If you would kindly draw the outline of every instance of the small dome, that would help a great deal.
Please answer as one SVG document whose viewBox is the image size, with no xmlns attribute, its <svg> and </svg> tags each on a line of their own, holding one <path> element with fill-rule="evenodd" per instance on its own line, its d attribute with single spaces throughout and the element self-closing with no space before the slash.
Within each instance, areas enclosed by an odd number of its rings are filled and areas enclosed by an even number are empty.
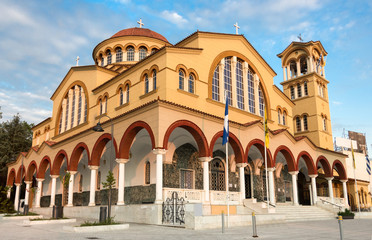
<svg viewBox="0 0 372 240">
<path fill-rule="evenodd" d="M 124 36 L 142 36 L 149 37 L 161 40 L 167 42 L 169 41 L 163 36 L 162 35 L 151 30 L 146 28 L 140 28 L 134 27 L 136 28 L 131 28 L 122 30 L 113 35 L 111 38 L 114 38 Z"/>
</svg>

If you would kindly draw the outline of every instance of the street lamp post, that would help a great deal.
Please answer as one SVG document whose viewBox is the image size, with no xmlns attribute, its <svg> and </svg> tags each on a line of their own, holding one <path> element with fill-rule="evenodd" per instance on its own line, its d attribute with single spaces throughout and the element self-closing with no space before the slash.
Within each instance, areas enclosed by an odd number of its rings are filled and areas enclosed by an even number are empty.
<svg viewBox="0 0 372 240">
<path fill-rule="evenodd" d="M 100 121 L 102 117 L 106 117 L 110 120 L 111 126 L 111 142 L 110 157 L 112 156 L 112 152 L 114 147 L 113 139 L 114 141 L 114 125 L 111 118 L 110 117 L 106 115 L 102 115 L 99 119 L 97 125 L 93 127 L 93 131 L 98 132 L 103 132 L 104 130 L 101 125 Z M 111 188 L 109 188 L 108 195 L 108 219 L 110 219 L 111 215 L 111 198 L 112 200 L 111 194 Z M 110 165 L 110 170 L 108 171 L 112 172 L 112 162 L 111 157 L 109 161 Z"/>
</svg>

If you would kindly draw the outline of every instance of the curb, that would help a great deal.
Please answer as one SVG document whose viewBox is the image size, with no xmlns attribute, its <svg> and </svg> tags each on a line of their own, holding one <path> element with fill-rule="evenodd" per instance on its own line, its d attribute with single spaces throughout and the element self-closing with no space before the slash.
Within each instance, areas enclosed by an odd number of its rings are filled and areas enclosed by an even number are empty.
<svg viewBox="0 0 372 240">
<path fill-rule="evenodd" d="M 122 230 L 127 229 L 129 228 L 129 224 L 118 224 L 114 225 L 107 225 L 95 226 L 77 227 L 65 226 L 64 225 L 63 230 L 75 232 L 80 233 L 84 233 L 99 232 L 117 230 Z"/>
</svg>

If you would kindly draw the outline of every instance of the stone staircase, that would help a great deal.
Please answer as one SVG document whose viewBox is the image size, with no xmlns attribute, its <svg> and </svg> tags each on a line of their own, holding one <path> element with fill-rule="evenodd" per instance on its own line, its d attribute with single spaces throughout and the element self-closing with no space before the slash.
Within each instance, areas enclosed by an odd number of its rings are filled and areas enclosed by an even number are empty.
<svg viewBox="0 0 372 240">
<path fill-rule="evenodd" d="M 278 214 L 282 214 L 286 216 L 286 221 L 289 222 L 310 221 L 335 219 L 336 215 L 336 214 L 316 206 L 304 206 L 300 205 L 298 206 L 294 206 L 290 204 L 282 204 L 280 203 L 276 205 L 275 213 Z"/>
</svg>

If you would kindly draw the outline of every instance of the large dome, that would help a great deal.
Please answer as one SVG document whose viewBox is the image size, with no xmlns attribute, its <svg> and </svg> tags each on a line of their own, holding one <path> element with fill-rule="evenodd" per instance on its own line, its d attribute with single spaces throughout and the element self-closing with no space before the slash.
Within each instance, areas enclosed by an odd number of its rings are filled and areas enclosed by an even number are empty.
<svg viewBox="0 0 372 240">
<path fill-rule="evenodd" d="M 140 28 L 134 27 L 136 28 L 131 28 L 122 30 L 113 35 L 111 38 L 114 38 L 124 36 L 144 36 L 153 38 L 158 39 L 167 42 L 169 41 L 163 36 L 162 35 L 151 30 L 146 28 Z"/>
</svg>

